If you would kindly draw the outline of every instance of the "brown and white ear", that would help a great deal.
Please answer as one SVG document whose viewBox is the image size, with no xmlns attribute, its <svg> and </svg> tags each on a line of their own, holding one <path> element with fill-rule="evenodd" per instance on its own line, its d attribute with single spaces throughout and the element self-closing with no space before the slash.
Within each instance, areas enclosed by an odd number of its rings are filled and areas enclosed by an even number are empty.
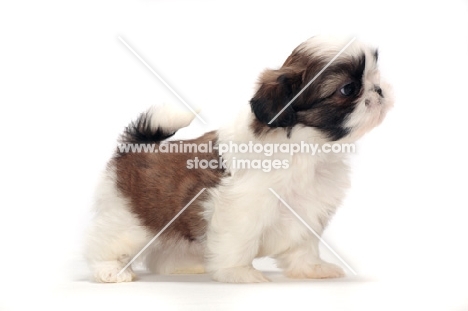
<svg viewBox="0 0 468 311">
<path fill-rule="evenodd" d="M 300 90 L 302 82 L 302 73 L 289 69 L 280 69 L 278 70 L 267 70 L 261 75 L 259 83 L 260 87 L 250 102 L 251 108 L 257 119 L 270 127 L 293 127 L 296 123 L 296 113 L 291 103 L 284 111 L 278 114 L 291 100 Z"/>
</svg>

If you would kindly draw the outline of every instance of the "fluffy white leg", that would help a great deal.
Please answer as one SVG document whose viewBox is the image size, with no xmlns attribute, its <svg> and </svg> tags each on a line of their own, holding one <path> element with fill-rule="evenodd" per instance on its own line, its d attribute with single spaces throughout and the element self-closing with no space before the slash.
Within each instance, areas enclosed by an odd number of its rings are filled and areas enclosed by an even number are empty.
<svg viewBox="0 0 468 311">
<path fill-rule="evenodd" d="M 135 276 L 130 266 L 120 274 L 121 269 L 133 258 L 133 256 L 141 250 L 150 238 L 145 228 L 141 226 L 138 219 L 130 211 L 129 205 L 119 192 L 115 184 L 115 180 L 113 172 L 107 172 L 99 185 L 96 200 L 96 214 L 90 227 L 87 233 L 87 238 L 85 244 L 85 256 L 92 271 L 95 281 L 100 282 L 125 282 L 132 281 Z"/>
<path fill-rule="evenodd" d="M 261 238 L 261 231 L 256 229 L 250 224 L 244 228 L 242 219 L 228 218 L 223 218 L 228 220 L 210 226 L 207 237 L 207 270 L 212 273 L 213 280 L 230 283 L 256 283 L 269 281 L 261 272 L 253 268 L 252 263 L 254 258 L 257 256 L 259 248 L 259 242 Z"/>
<path fill-rule="evenodd" d="M 208 245 L 207 270 L 212 273 L 212 278 L 217 281 L 231 283 L 256 283 L 269 281 L 261 272 L 253 268 L 252 261 L 256 256 L 258 249 L 258 242 L 256 240 L 249 240 L 238 235 L 237 241 L 226 234 L 212 238 L 208 237 Z"/>
<path fill-rule="evenodd" d="M 334 264 L 323 261 L 319 256 L 318 239 L 314 237 L 305 243 L 295 247 L 277 256 L 278 266 L 283 269 L 286 276 L 292 278 L 310 278 L 315 279 L 343 277 L 345 274 L 342 268 Z"/>
<path fill-rule="evenodd" d="M 240 180 L 230 180 L 211 193 L 211 201 L 207 202 L 205 217 L 209 224 L 207 232 L 206 251 L 206 267 L 208 272 L 212 273 L 212 278 L 217 281 L 232 283 L 256 283 L 269 281 L 261 272 L 253 268 L 252 262 L 259 254 L 263 234 L 267 226 L 271 223 L 270 218 L 264 216 L 273 214 L 271 206 L 275 205 L 275 197 L 269 194 L 268 190 L 264 189 L 262 193 L 241 178 Z M 235 187 L 230 184 L 232 181 Z"/>
</svg>

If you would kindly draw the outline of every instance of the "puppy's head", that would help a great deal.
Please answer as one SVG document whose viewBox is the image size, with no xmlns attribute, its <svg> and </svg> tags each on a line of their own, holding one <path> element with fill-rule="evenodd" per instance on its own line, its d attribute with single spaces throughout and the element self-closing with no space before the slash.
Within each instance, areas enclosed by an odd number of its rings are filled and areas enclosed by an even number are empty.
<svg viewBox="0 0 468 311">
<path fill-rule="evenodd" d="M 294 127 L 299 125 L 316 128 L 328 139 L 333 141 L 345 138 L 357 139 L 371 129 L 381 123 L 386 113 L 393 104 L 391 97 L 389 86 L 381 82 L 378 67 L 378 51 L 359 42 L 353 42 L 337 57 L 341 50 L 345 47 L 349 40 L 330 40 L 320 37 L 313 37 L 297 47 L 288 58 L 280 69 L 264 71 L 260 77 L 258 90 L 250 102 L 252 110 L 256 118 L 252 127 L 256 135 L 261 135 L 275 128 L 284 128 L 290 130 Z"/>
</svg>

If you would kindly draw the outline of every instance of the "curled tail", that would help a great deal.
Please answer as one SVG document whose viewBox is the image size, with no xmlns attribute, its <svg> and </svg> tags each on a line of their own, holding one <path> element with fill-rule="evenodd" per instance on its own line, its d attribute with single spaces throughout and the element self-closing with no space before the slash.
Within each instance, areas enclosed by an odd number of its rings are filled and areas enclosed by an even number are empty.
<svg viewBox="0 0 468 311">
<path fill-rule="evenodd" d="M 162 141 L 172 136 L 181 128 L 188 126 L 194 118 L 196 116 L 189 112 L 183 112 L 167 105 L 161 106 L 153 106 L 145 112 L 141 114 L 136 120 L 131 122 L 125 130 L 120 139 L 121 143 L 145 143 Z"/>
</svg>

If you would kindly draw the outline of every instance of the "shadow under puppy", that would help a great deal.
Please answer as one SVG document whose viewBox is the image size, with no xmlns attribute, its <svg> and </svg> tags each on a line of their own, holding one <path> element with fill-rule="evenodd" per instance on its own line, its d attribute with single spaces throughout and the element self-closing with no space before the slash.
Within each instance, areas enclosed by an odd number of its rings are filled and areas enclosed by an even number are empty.
<svg viewBox="0 0 468 311">
<path fill-rule="evenodd" d="M 349 184 L 347 154 L 335 153 L 256 154 L 242 156 L 258 160 L 281 160 L 281 168 L 267 170 L 235 166 L 240 153 L 232 149 L 220 155 L 216 148 L 207 151 L 194 149 L 189 152 L 122 152 L 118 150 L 110 161 L 97 190 L 95 207 L 96 213 L 87 235 L 85 255 L 97 282 L 123 282 L 133 280 L 135 276 L 130 266 L 119 273 L 127 263 L 187 205 L 197 194 L 201 193 L 188 207 L 145 251 L 145 262 L 148 269 L 157 273 L 211 273 L 213 279 L 223 282 L 264 282 L 269 280 L 251 265 L 254 258 L 266 256 L 274 257 L 286 276 L 294 278 L 331 278 L 344 276 L 341 267 L 322 261 L 319 255 L 319 241 L 279 200 L 269 189 L 273 190 L 299 214 L 317 234 L 321 235 L 335 211 L 342 201 Z M 277 144 L 313 143 L 319 146 L 331 143 L 351 143 L 382 122 L 393 103 L 388 85 L 381 82 L 378 67 L 378 53 L 376 49 L 355 41 L 300 94 L 300 92 L 339 52 L 348 41 L 314 36 L 298 46 L 279 69 L 264 71 L 259 78 L 258 89 L 247 107 L 229 125 L 182 144 L 221 146 L 228 143 Z M 152 108 L 130 124 L 121 137 L 121 144 L 154 144 L 156 149 L 182 143 L 168 140 L 177 130 L 190 124 L 195 115 L 175 111 L 166 106 Z M 202 169 L 194 166 L 194 159 L 198 159 L 199 163 L 223 163 Z M 299 93 L 297 97 L 290 105 L 286 105 Z"/>
</svg>

